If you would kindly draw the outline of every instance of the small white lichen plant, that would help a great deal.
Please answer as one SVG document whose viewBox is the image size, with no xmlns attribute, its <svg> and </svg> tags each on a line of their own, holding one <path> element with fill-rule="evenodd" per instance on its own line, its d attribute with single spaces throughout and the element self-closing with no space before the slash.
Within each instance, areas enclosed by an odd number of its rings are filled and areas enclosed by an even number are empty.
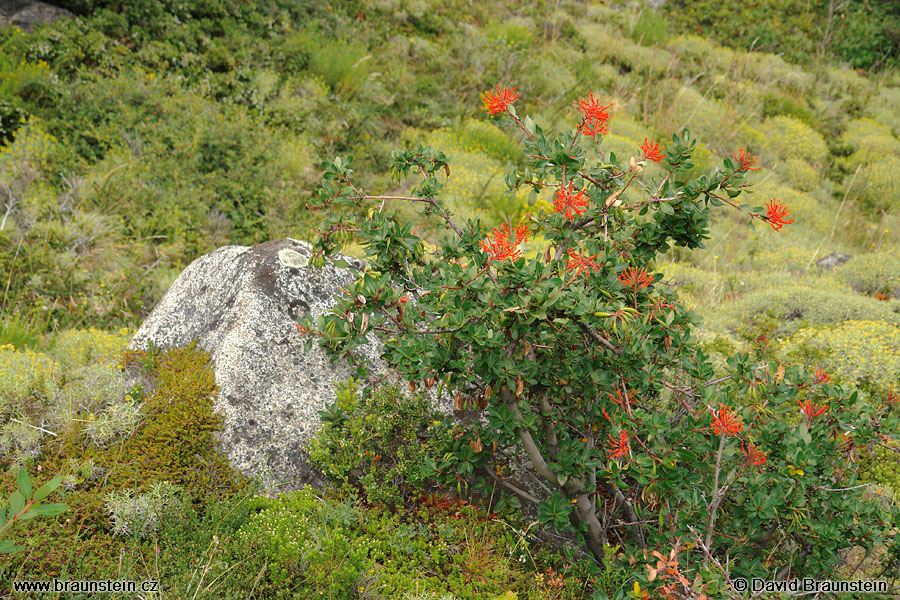
<svg viewBox="0 0 900 600">
<path fill-rule="evenodd" d="M 136 401 L 127 393 L 122 400 L 109 405 L 98 415 L 90 414 L 88 423 L 84 426 L 84 432 L 95 446 L 104 448 L 120 437 L 132 434 L 137 427 L 141 416 L 141 404 Z"/>
<path fill-rule="evenodd" d="M 106 494 L 105 505 L 110 517 L 112 531 L 115 535 L 137 537 L 143 539 L 150 537 L 157 532 L 160 522 L 175 511 L 180 504 L 178 494 L 182 491 L 180 487 L 169 482 L 157 482 L 151 486 L 149 491 L 138 495 L 132 490 L 122 490 Z"/>
</svg>

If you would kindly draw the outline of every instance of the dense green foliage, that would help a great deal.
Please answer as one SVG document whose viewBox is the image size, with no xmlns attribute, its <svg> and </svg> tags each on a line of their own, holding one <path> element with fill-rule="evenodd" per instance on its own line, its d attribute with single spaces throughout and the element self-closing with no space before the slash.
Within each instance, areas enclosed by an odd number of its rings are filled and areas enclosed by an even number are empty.
<svg viewBox="0 0 900 600">
<path fill-rule="evenodd" d="M 434 449 L 419 435 L 426 435 L 432 423 L 432 408 L 430 402 L 420 395 L 405 396 L 394 386 L 386 385 L 361 398 L 357 392 L 357 384 L 352 380 L 336 390 L 336 401 L 323 416 L 323 426 L 320 433 L 310 444 L 310 458 L 318 464 L 324 474 L 341 483 L 371 504 L 392 507 L 404 504 L 425 490 L 423 469 L 426 459 L 434 454 Z"/>
<path fill-rule="evenodd" d="M 422 205 L 422 218 L 438 214 L 448 230 L 433 258 L 425 255 L 423 239 L 374 206 L 357 222 L 346 215 L 382 198 L 354 185 L 350 159 L 326 162 L 319 198 L 327 213 L 311 263 L 321 266 L 340 245 L 334 232 L 347 228 L 361 232 L 369 265 L 325 317 L 304 320 L 300 328 L 336 356 L 351 357 L 369 331 L 382 331 L 386 360 L 411 381 L 454 391 L 456 415 L 442 420 L 436 436 L 448 451 L 439 459 L 424 457 L 429 474 L 446 485 L 461 484 L 496 506 L 531 504 L 542 524 L 573 534 L 602 565 L 611 539 L 623 540 L 625 559 L 635 565 L 648 550 L 665 551 L 691 538 L 694 551 L 681 554 L 677 574 L 694 581 L 693 592 L 724 596 L 734 577 L 777 579 L 790 569 L 795 576 L 819 577 L 838 569 L 850 548 L 892 544 L 900 514 L 896 506 L 886 511 L 857 485 L 858 468 L 845 449 L 870 445 L 898 425 L 887 405 L 874 411 L 817 370 L 815 380 L 798 368 L 776 363 L 765 349 L 729 358 L 724 378 L 691 339 L 692 318 L 646 272 L 669 247 L 700 248 L 709 232 L 710 207 L 730 207 L 779 231 L 776 213 L 737 203 L 756 160 L 737 153 L 709 176 L 687 179 L 695 144 L 686 131 L 673 137 L 664 157 L 653 157 L 645 142 L 641 162 L 618 163 L 614 154 L 595 154 L 583 116 L 580 128 L 552 136 L 504 100 L 500 107 L 522 131 L 526 166 L 506 176 L 509 188 L 556 189 L 553 211 L 539 211 L 513 228 L 504 224 L 489 233 L 478 219 L 461 223 L 439 200 L 447 156 L 427 148 L 394 152 L 393 172 L 418 179 L 406 200 Z M 649 576 L 635 572 L 635 582 L 660 592 L 673 589 L 666 579 L 653 583 L 660 568 L 647 565 Z M 520 256 L 529 238 L 539 233 L 551 245 L 530 261 Z M 518 457 L 527 457 L 528 473 L 545 492 L 523 491 Z M 872 354 L 896 356 L 889 325 Z M 661 162 L 664 173 L 642 176 L 644 162 Z M 709 562 L 729 565 L 729 571 L 711 569 Z M 807 416 L 797 423 L 795 402 Z M 644 194 L 625 195 L 632 184 Z"/>
<path fill-rule="evenodd" d="M 764 0 L 751 2 L 723 3 L 711 1 L 676 0 L 665 4 L 667 14 L 681 28 L 699 35 L 708 35 L 721 44 L 741 49 L 757 49 L 768 52 L 783 53 L 793 62 L 808 64 L 817 58 L 835 58 L 848 62 L 854 67 L 866 69 L 897 65 L 900 58 L 900 10 L 895 3 L 888 0 L 817 0 L 813 3 L 802 0 Z"/>
<path fill-rule="evenodd" d="M 257 511 L 237 535 L 235 549 L 242 556 L 250 549 L 261 553 L 272 567 L 265 572 L 259 585 L 267 586 L 271 598 L 300 598 L 319 597 L 335 600 L 375 597 L 409 599 L 450 597 L 464 599 L 494 598 L 512 590 L 522 600 L 556 598 L 560 600 L 584 597 L 588 585 L 585 574 L 572 566 L 557 572 L 547 565 L 545 557 L 532 555 L 527 546 L 528 536 L 462 502 L 438 497 L 421 497 L 412 510 L 364 509 L 349 502 L 330 502 L 305 489 L 273 501 L 262 499 L 256 502 Z M 249 581 L 256 573 L 248 570 L 245 585 L 252 586 Z"/>
<path fill-rule="evenodd" d="M 0 571 L 31 579 L 65 573 L 97 578 L 114 576 L 120 550 L 127 546 L 117 535 L 137 531 L 150 535 L 157 525 L 146 518 L 163 496 L 158 485 L 177 486 L 179 506 L 184 509 L 184 502 L 204 503 L 219 495 L 234 495 L 248 487 L 248 483 L 233 471 L 215 449 L 212 436 L 220 425 L 221 415 L 213 415 L 211 401 L 215 387 L 207 355 L 189 347 L 146 358 L 146 371 L 132 365 L 133 383 L 129 389 L 115 364 L 121 354 L 123 337 L 117 337 L 119 351 L 109 355 L 110 336 L 102 332 L 78 334 L 62 337 L 57 343 L 70 362 L 55 362 L 42 353 L 10 351 L 14 360 L 38 361 L 55 371 L 54 381 L 66 383 L 58 394 L 43 396 L 34 379 L 19 379 L 20 370 L 4 372 L 3 382 L 19 381 L 19 399 L 43 400 L 43 426 L 57 435 L 38 436 L 28 454 L 23 456 L 21 431 L 13 455 L 5 455 L 3 461 L 33 466 L 60 475 L 62 496 L 70 507 L 64 527 L 52 521 L 28 523 L 29 533 L 21 543 L 26 560 L 2 559 Z M 143 509 L 127 506 L 126 500 L 133 497 L 150 499 Z M 138 417 L 121 413 L 122 401 L 138 408 Z M 17 483 L 2 479 L 2 492 Z M 21 419 L 29 413 L 15 412 Z"/>
</svg>

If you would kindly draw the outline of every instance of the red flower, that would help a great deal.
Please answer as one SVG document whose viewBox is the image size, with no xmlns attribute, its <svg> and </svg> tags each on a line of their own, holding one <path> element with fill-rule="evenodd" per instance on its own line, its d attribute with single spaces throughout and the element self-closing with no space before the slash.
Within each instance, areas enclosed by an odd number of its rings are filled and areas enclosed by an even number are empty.
<svg viewBox="0 0 900 600">
<path fill-rule="evenodd" d="M 601 266 L 592 261 L 598 256 L 597 254 L 587 257 L 584 254 L 575 252 L 573 249 L 568 249 L 569 259 L 565 268 L 570 271 L 574 270 L 578 276 L 585 272 L 589 275 L 592 270 L 599 270 Z"/>
<path fill-rule="evenodd" d="M 767 210 L 766 218 L 770 224 L 776 231 L 781 229 L 783 225 L 793 223 L 794 219 L 788 220 L 783 219 L 790 213 L 788 209 L 778 201 L 774 199 L 766 204 Z"/>
<path fill-rule="evenodd" d="M 757 157 L 750 155 L 744 148 L 740 148 L 734 155 L 735 162 L 738 163 L 737 172 L 744 172 L 754 170 L 760 170 L 760 169 Z"/>
<path fill-rule="evenodd" d="M 667 303 L 663 303 L 662 299 L 658 298 L 650 298 L 653 307 L 651 313 L 651 317 L 655 315 L 656 312 L 662 312 L 663 308 L 675 309 L 675 306 Z"/>
<path fill-rule="evenodd" d="M 822 384 L 830 382 L 831 378 L 829 374 L 817 366 L 815 368 L 815 377 L 814 384 Z"/>
<path fill-rule="evenodd" d="M 740 417 L 732 414 L 732 409 L 720 403 L 720 410 L 710 409 L 713 419 L 713 429 L 716 434 L 724 434 L 732 436 L 744 430 L 744 426 Z"/>
<path fill-rule="evenodd" d="M 580 215 L 587 209 L 588 204 L 584 197 L 584 193 L 583 189 L 574 194 L 571 181 L 567 187 L 558 189 L 555 196 L 554 207 L 554 212 L 564 212 L 567 219 L 572 220 L 576 215 Z"/>
<path fill-rule="evenodd" d="M 608 442 L 611 447 L 611 457 L 614 458 L 626 457 L 630 451 L 628 444 L 628 434 L 624 429 L 620 429 L 619 437 L 617 441 L 611 434 L 608 434 L 609 441 Z"/>
<path fill-rule="evenodd" d="M 817 416 L 822 414 L 827 411 L 827 407 L 819 407 L 813 404 L 808 400 L 804 401 L 798 401 L 798 403 L 801 407 L 802 412 L 806 415 L 809 421 L 811 422 L 813 418 Z"/>
<path fill-rule="evenodd" d="M 743 441 L 741 444 L 741 449 L 749 464 L 758 465 L 764 465 L 767 461 L 767 455 L 758 449 L 752 442 L 749 447 L 749 450 L 745 449 Z"/>
<path fill-rule="evenodd" d="M 625 407 L 625 400 L 621 390 L 617 388 L 613 391 L 615 391 L 615 395 L 608 393 L 609 398 L 621 406 Z M 629 404 L 634 404 L 634 392 L 630 392 L 628 395 L 628 400 Z"/>
<path fill-rule="evenodd" d="M 490 260 L 495 261 L 504 260 L 508 258 L 515 260 L 521 257 L 521 250 L 517 247 L 527 239 L 528 229 L 526 225 L 520 225 L 515 231 L 515 243 L 512 243 L 511 236 L 508 226 L 504 223 L 499 227 L 494 229 L 490 235 L 481 244 L 482 249 L 489 254 Z"/>
<path fill-rule="evenodd" d="M 516 88 L 509 89 L 504 87 L 502 90 L 498 84 L 494 90 L 486 90 L 482 95 L 482 100 L 485 106 L 484 107 L 490 114 L 494 115 L 506 112 L 509 105 L 516 101 L 521 96 L 515 93 Z"/>
<path fill-rule="evenodd" d="M 662 148 L 659 144 L 652 140 L 648 141 L 645 137 L 644 141 L 640 148 L 643 153 L 643 159 L 658 162 L 659 162 L 666 157 L 662 152 Z"/>
<path fill-rule="evenodd" d="M 621 283 L 627 287 L 632 287 L 635 291 L 648 286 L 655 280 L 647 273 L 645 268 L 643 268 L 639 271 L 633 267 L 628 267 L 623 273 L 618 276 Z"/>
<path fill-rule="evenodd" d="M 613 105 L 602 106 L 597 99 L 596 100 L 591 92 L 588 98 L 584 98 L 575 103 L 575 108 L 581 112 L 582 116 L 582 122 L 579 127 L 579 131 L 586 136 L 592 137 L 598 134 L 603 135 L 607 134 L 607 126 L 609 117 L 607 110 Z"/>
</svg>

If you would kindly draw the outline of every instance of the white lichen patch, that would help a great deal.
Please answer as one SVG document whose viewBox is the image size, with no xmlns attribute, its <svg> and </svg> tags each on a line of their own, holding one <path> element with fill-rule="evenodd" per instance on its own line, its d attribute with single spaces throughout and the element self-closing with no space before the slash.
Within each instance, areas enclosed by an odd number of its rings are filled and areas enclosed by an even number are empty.
<svg viewBox="0 0 900 600">
<path fill-rule="evenodd" d="M 277 255 L 280 263 L 285 266 L 292 268 L 303 268 L 307 266 L 309 261 L 308 257 L 289 248 L 286 248 L 279 251 Z"/>
</svg>

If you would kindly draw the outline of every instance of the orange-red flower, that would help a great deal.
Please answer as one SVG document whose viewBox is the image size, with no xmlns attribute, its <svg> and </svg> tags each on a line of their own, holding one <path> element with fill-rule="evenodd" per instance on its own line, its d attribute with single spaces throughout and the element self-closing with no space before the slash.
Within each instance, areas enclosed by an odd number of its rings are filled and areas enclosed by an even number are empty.
<svg viewBox="0 0 900 600">
<path fill-rule="evenodd" d="M 639 271 L 633 267 L 628 267 L 625 271 L 618 276 L 621 283 L 627 287 L 632 287 L 635 291 L 648 286 L 654 281 L 653 277 L 647 273 L 645 268 L 643 268 Z"/>
<path fill-rule="evenodd" d="M 589 93 L 589 97 L 581 99 L 575 103 L 575 107 L 582 115 L 582 122 L 578 129 L 582 134 L 592 137 L 598 134 L 603 135 L 607 134 L 607 126 L 609 118 L 607 111 L 612 105 L 602 106 L 598 99 L 594 98 L 592 93 Z"/>
<path fill-rule="evenodd" d="M 731 436 L 736 435 L 744 429 L 744 425 L 740 417 L 732 414 L 732 408 L 720 403 L 718 411 L 710 409 L 713 419 L 713 429 L 716 434 L 725 434 Z"/>
<path fill-rule="evenodd" d="M 662 312 L 663 308 L 675 309 L 675 306 L 667 303 L 664 303 L 661 298 L 650 298 L 652 305 L 652 309 L 650 315 L 652 317 L 658 312 Z"/>
<path fill-rule="evenodd" d="M 528 229 L 526 225 L 521 225 L 516 228 L 514 242 L 510 239 L 512 235 L 505 223 L 499 227 L 494 229 L 481 244 L 482 250 L 489 254 L 490 260 L 495 261 L 504 260 L 508 258 L 515 260 L 521 257 L 521 250 L 517 247 L 527 239 Z"/>
<path fill-rule="evenodd" d="M 626 457 L 630 451 L 628 443 L 628 434 L 624 429 L 620 429 L 620 431 L 618 439 L 614 438 L 611 434 L 607 434 L 609 439 L 608 443 L 611 447 L 610 452 L 611 457 L 614 458 Z"/>
<path fill-rule="evenodd" d="M 666 157 L 662 152 L 662 148 L 659 144 L 652 140 L 648 141 L 645 137 L 644 142 L 640 147 L 643 154 L 643 159 L 658 162 L 662 161 Z"/>
<path fill-rule="evenodd" d="M 743 148 L 741 148 L 734 153 L 734 158 L 737 165 L 737 172 L 744 172 L 754 170 L 760 170 L 760 169 L 757 157 L 753 156 Z"/>
<path fill-rule="evenodd" d="M 556 193 L 554 203 L 554 212 L 564 212 L 567 219 L 572 220 L 577 215 L 579 216 L 587 210 L 588 204 L 584 197 L 584 191 L 580 190 L 574 193 L 572 184 L 570 181 L 566 188 L 560 187 Z"/>
<path fill-rule="evenodd" d="M 803 401 L 798 401 L 798 403 L 801 407 L 802 412 L 806 415 L 809 421 L 811 422 L 813 418 L 817 416 L 822 414 L 827 411 L 827 407 L 819 407 L 807 400 Z"/>
<path fill-rule="evenodd" d="M 620 389 L 616 388 L 615 390 L 615 395 L 608 393 L 609 398 L 614 402 L 624 407 L 626 406 L 624 396 Z M 628 393 L 628 400 L 629 404 L 634 404 L 634 391 Z"/>
<path fill-rule="evenodd" d="M 820 368 L 821 367 L 815 366 L 815 377 L 814 384 L 822 384 L 830 382 L 831 378 L 829 374 Z"/>
<path fill-rule="evenodd" d="M 574 270 L 576 275 L 580 275 L 585 272 L 589 274 L 593 271 L 597 271 L 600 269 L 600 265 L 596 264 L 593 259 L 597 258 L 597 254 L 588 257 L 581 253 L 577 252 L 570 248 L 567 251 L 569 258 L 565 268 L 570 271 Z"/>
<path fill-rule="evenodd" d="M 603 408 L 601 409 L 604 416 L 610 423 L 613 423 L 613 421 L 609 416 L 605 408 Z"/>
<path fill-rule="evenodd" d="M 767 455 L 758 449 L 754 444 L 750 443 L 749 449 L 746 449 L 743 442 L 740 443 L 741 449 L 749 464 L 758 465 L 764 465 L 767 461 Z"/>
<path fill-rule="evenodd" d="M 498 84 L 494 90 L 487 90 L 482 93 L 482 100 L 485 106 L 484 107 L 490 114 L 494 115 L 506 112 L 509 105 L 516 101 L 521 96 L 515 92 L 517 88 L 508 89 L 507 87 L 501 88 Z"/>
<path fill-rule="evenodd" d="M 766 218 L 769 223 L 776 231 L 781 229 L 783 225 L 793 223 L 793 219 L 787 220 L 783 219 L 789 214 L 789 209 L 773 198 L 774 199 L 766 204 L 767 210 Z"/>
</svg>

